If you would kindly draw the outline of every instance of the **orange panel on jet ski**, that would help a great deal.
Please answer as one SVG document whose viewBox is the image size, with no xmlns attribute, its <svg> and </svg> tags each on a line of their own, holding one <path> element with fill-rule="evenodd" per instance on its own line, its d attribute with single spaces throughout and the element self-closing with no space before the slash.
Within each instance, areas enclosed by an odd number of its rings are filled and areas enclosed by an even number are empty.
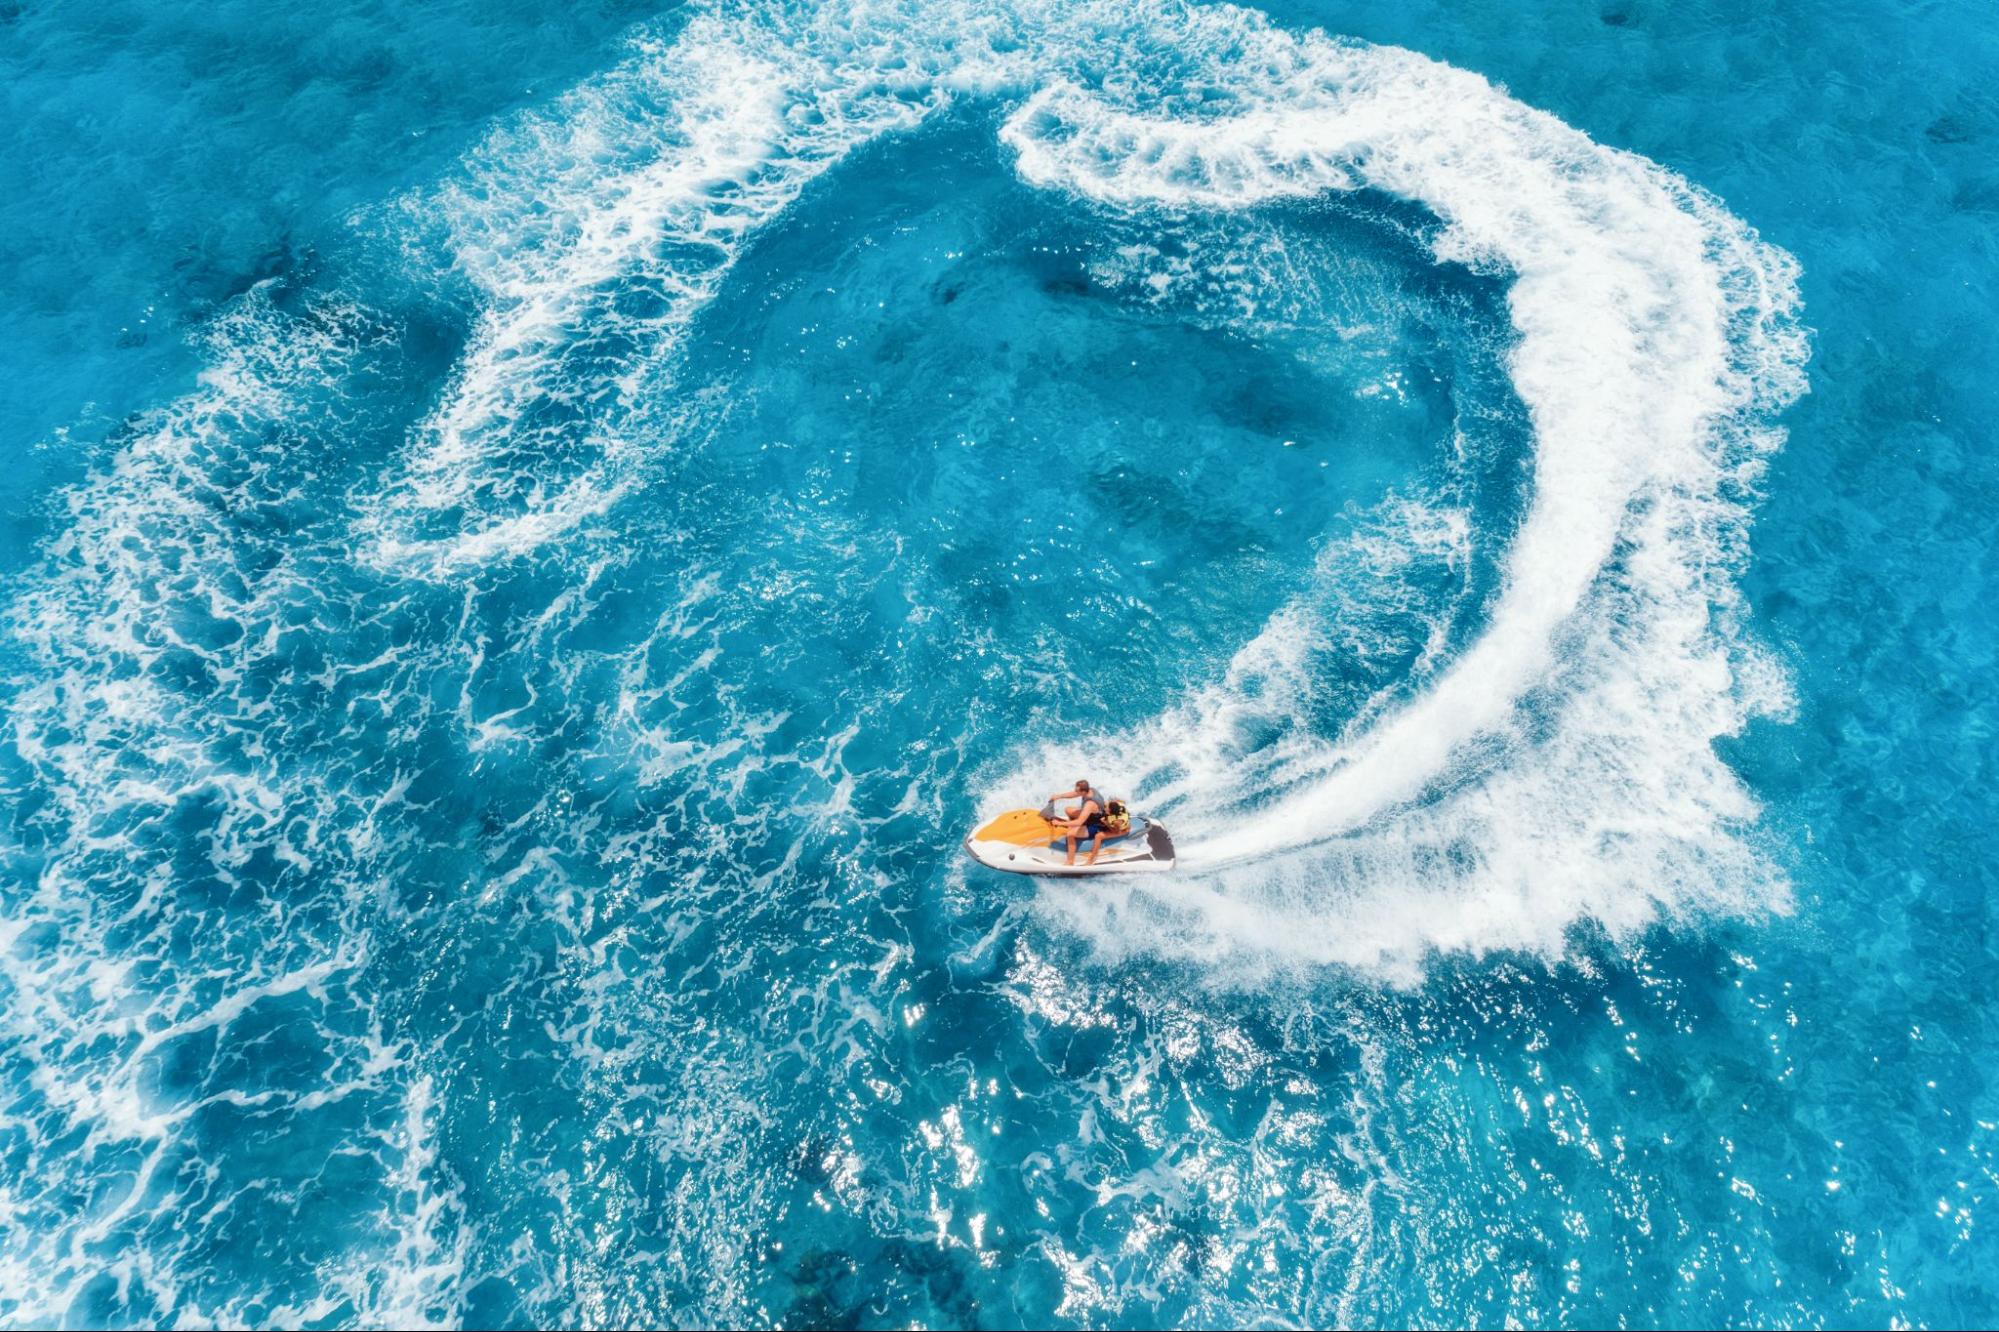
<svg viewBox="0 0 1999 1332">
<path fill-rule="evenodd" d="M 1003 813 L 976 831 L 972 838 L 981 841 L 994 841 L 1023 846 L 1045 843 L 1052 839 L 1054 825 L 1043 818 L 1037 810 L 1021 809 Z"/>
</svg>

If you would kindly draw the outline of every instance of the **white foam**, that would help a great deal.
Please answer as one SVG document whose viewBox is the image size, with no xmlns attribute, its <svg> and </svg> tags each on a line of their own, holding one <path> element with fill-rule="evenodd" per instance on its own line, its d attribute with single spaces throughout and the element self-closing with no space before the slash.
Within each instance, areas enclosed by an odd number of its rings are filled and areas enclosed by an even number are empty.
<svg viewBox="0 0 1999 1332">
<path fill-rule="evenodd" d="M 669 433 L 651 411 L 671 395 L 671 363 L 694 315 L 715 294 L 749 237 L 855 145 L 916 123 L 941 100 L 930 73 L 911 69 L 899 75 L 859 59 L 867 40 L 835 11 L 770 27 L 754 16 L 699 15 L 669 48 L 642 39 L 625 65 L 494 134 L 469 165 L 467 177 L 410 206 L 442 214 L 450 231 L 451 259 L 482 290 L 485 308 L 442 401 L 415 434 L 407 467 L 373 516 L 376 562 L 405 571 L 443 573 L 533 551 L 600 513 L 629 488 L 635 447 Z M 601 369 L 578 365 L 578 349 L 609 339 L 615 344 Z M 629 314 L 619 299 L 637 291 L 649 294 L 648 309 Z M 442 513 L 444 533 L 427 534 L 423 519 Z"/>
<path fill-rule="evenodd" d="M 1297 607 L 1279 615 L 1219 684 L 1135 733 L 1091 741 L 1175 818 L 1195 880 L 1155 892 L 1167 925 L 1105 924 L 1107 943 L 1405 966 L 1429 948 L 1556 947 L 1581 916 L 1632 929 L 1659 914 L 1783 905 L 1783 881 L 1745 846 L 1754 806 L 1711 746 L 1783 697 L 1740 634 L 1731 574 L 1747 516 L 1737 489 L 1775 439 L 1763 419 L 1802 387 L 1793 266 L 1712 200 L 1670 173 L 1516 102 L 1480 77 L 1404 51 L 1281 31 L 1243 9 L 1086 5 L 1012 12 L 958 7 L 823 9 L 795 22 L 726 8 L 697 16 L 670 48 L 642 46 L 624 68 L 495 136 L 463 186 L 441 193 L 458 261 L 490 303 L 450 393 L 415 440 L 406 482 L 390 491 L 378 554 L 387 563 L 436 572 L 513 556 L 570 531 L 631 484 L 637 417 L 619 407 L 540 432 L 522 430 L 523 413 L 571 384 L 565 357 L 606 286 L 652 283 L 663 296 L 609 392 L 617 404 L 662 396 L 658 372 L 751 233 L 842 154 L 962 93 L 1019 98 L 1001 131 L 1025 179 L 1117 211 L 1239 211 L 1275 200 L 1371 187 L 1423 205 L 1442 221 L 1436 257 L 1510 276 L 1511 378 L 1533 424 L 1534 489 L 1481 635 L 1453 658 L 1428 654 L 1420 686 L 1381 700 L 1331 744 L 1290 725 L 1282 701 L 1311 694 L 1310 659 L 1330 625 Z M 1250 712 L 1285 733 L 1244 756 L 1233 739 Z M 413 535 L 419 511 L 448 514 L 444 535 Z M 666 110 L 629 140 L 643 101 Z"/>
<path fill-rule="evenodd" d="M 30 1088 L 14 1124 L 25 1144 L 23 1169 L 0 1182 L 0 1212 L 21 1219 L 7 1239 L 5 1269 L 35 1274 L 0 1290 L 0 1317 L 35 1322 L 57 1319 L 102 1270 L 86 1248 L 124 1243 L 188 1202 L 185 1136 L 201 1112 L 222 1105 L 306 1114 L 394 1076 L 379 1035 L 323 1027 L 324 1085 L 305 1093 L 180 1084 L 162 1070 L 257 1009 L 330 1008 L 328 991 L 365 965 L 369 935 L 346 915 L 367 890 L 339 872 L 326 876 L 331 902 L 263 899 L 268 912 L 230 912 L 208 894 L 240 894 L 243 869 L 261 852 L 298 871 L 323 854 L 320 825 L 348 825 L 357 791 L 334 792 L 244 677 L 270 664 L 309 578 L 285 531 L 255 521 L 296 489 L 300 424 L 308 406 L 385 332 L 366 312 L 336 298 L 305 298 L 286 314 L 264 286 L 247 293 L 207 331 L 210 362 L 193 392 L 135 425 L 111 464 L 69 495 L 69 517 L 44 566 L 8 604 L 7 628 L 35 666 L 7 701 L 7 737 L 43 802 L 16 827 L 42 843 L 19 861 L 38 872 L 13 886 L 0 927 L 0 972 L 9 994 L 0 1040 L 26 1068 Z M 136 1252 L 119 1275 L 172 1304 L 181 1293 L 173 1252 Z M 184 1305 L 192 1321 L 242 1323 L 247 1314 Z M 206 673 L 214 689 L 174 687 L 183 662 Z M 203 885 L 186 885 L 177 852 L 200 862 Z M 331 943 L 307 922 L 318 912 L 336 917 Z"/>
<path fill-rule="evenodd" d="M 692 321 L 752 235 L 855 146 L 916 122 L 955 96 L 1015 100 L 1001 132 L 1025 179 L 1118 212 L 1223 211 L 1367 186 L 1422 204 L 1442 221 L 1437 257 L 1511 275 L 1512 379 L 1533 423 L 1534 490 L 1483 633 L 1453 658 L 1427 655 L 1419 684 L 1373 705 L 1331 744 L 1291 726 L 1284 700 L 1311 695 L 1311 656 L 1338 627 L 1300 605 L 1280 614 L 1219 682 L 1148 726 L 1086 745 L 1175 817 L 1186 865 L 1213 872 L 1181 893 L 1207 922 L 1160 932 L 1261 949 L 1284 936 L 1303 957 L 1348 959 L 1497 943 L 1549 947 L 1580 914 L 1628 924 L 1705 903 L 1782 904 L 1782 884 L 1741 843 L 1754 809 L 1711 745 L 1783 693 L 1741 638 L 1732 573 L 1747 518 L 1737 487 L 1775 440 L 1763 420 L 1801 387 L 1793 266 L 1708 197 L 1651 162 L 1605 147 L 1471 75 L 1406 51 L 1283 32 L 1248 10 L 1120 4 L 1005 10 L 971 6 L 827 6 L 790 18 L 724 6 L 695 15 L 671 44 L 642 39 L 620 67 L 496 131 L 455 181 L 411 204 L 445 223 L 449 259 L 482 295 L 473 340 L 396 476 L 365 508 L 378 568 L 435 576 L 528 554 L 584 524 L 641 479 L 644 453 L 672 442 L 671 363 Z M 1308 901 L 1257 896 L 1271 856 L 1326 888 Z M 1245 756 L 1236 738 L 1250 715 L 1283 733 Z M 1226 926 L 1261 900 L 1272 928 Z M 651 292 L 641 314 L 617 310 L 611 293 Z M 106 711 L 136 683 L 101 683 Z M 1242 804 L 1248 787 L 1279 796 Z"/>
<path fill-rule="evenodd" d="M 1683 180 L 1515 102 L 1478 77 L 1405 52 L 1280 33 L 1241 15 L 1229 50 L 1237 68 L 1223 112 L 1183 117 L 1122 103 L 1064 80 L 1032 96 L 1003 128 L 1027 179 L 1119 208 L 1227 209 L 1366 186 L 1421 203 L 1445 222 L 1437 256 L 1511 274 L 1512 379 L 1534 425 L 1534 490 L 1483 634 L 1414 695 L 1325 745 L 1293 734 L 1275 755 L 1229 753 L 1230 713 L 1247 705 L 1232 679 L 1261 658 L 1298 659 L 1299 614 L 1281 613 L 1220 686 L 1122 744 L 1107 737 L 1092 768 L 1173 775 L 1156 783 L 1192 880 L 1145 890 L 1150 912 L 1115 896 L 1054 896 L 1051 905 L 1114 947 L 1408 968 L 1429 949 L 1560 948 L 1569 925 L 1586 916 L 1623 931 L 1670 913 L 1783 906 L 1784 883 L 1743 841 L 1756 809 L 1711 745 L 1782 702 L 1781 684 L 1742 642 L 1732 572 L 1747 515 L 1735 489 L 1777 439 L 1758 418 L 1802 389 L 1793 264 Z"/>
<path fill-rule="evenodd" d="M 981 6 L 828 6 L 789 21 L 731 8 L 702 12 L 670 43 L 640 43 L 621 67 L 497 131 L 455 182 L 413 202 L 445 224 L 448 255 L 481 302 L 469 349 L 381 493 L 361 497 L 376 571 L 437 577 L 521 556 L 570 534 L 638 482 L 646 451 L 671 443 L 671 366 L 681 339 L 750 236 L 852 148 L 965 95 L 1008 100 L 1004 134 L 1024 178 L 1134 218 L 1373 187 L 1422 204 L 1444 221 L 1437 257 L 1511 274 L 1512 378 L 1533 422 L 1534 492 L 1480 637 L 1453 658 L 1438 635 L 1414 674 L 1327 742 L 1294 722 L 1322 686 L 1313 661 L 1341 639 L 1339 588 L 1357 576 L 1380 598 L 1420 571 L 1463 567 L 1474 534 L 1464 513 L 1408 502 L 1325 551 L 1312 589 L 1236 652 L 1220 678 L 1140 727 L 1009 757 L 992 798 L 1038 795 L 1081 759 L 1171 816 L 1189 873 L 1141 888 L 1049 893 L 1041 905 L 1105 949 L 1210 958 L 1218 967 L 1337 963 L 1413 976 L 1430 950 L 1557 949 L 1578 920 L 1631 931 L 1661 916 L 1780 908 L 1784 884 L 1753 848 L 1754 804 L 1712 745 L 1785 700 L 1782 678 L 1746 639 L 1734 579 L 1748 516 L 1741 489 L 1775 439 L 1766 418 L 1802 388 L 1793 265 L 1687 182 L 1519 104 L 1477 77 L 1404 52 L 1283 33 L 1242 10 L 1124 3 L 1007 11 Z M 202 809 L 209 866 L 224 884 L 259 850 L 326 875 L 325 893 L 365 900 L 400 868 L 381 809 L 402 802 L 406 773 L 332 792 L 239 682 L 271 658 L 315 569 L 283 532 L 250 534 L 218 516 L 303 480 L 273 465 L 274 445 L 379 330 L 365 313 L 332 301 L 286 316 L 255 291 L 215 327 L 213 363 L 196 390 L 135 430 L 106 469 L 70 495 L 71 520 L 8 613 L 38 671 L 10 697 L 7 736 L 47 806 L 0 935 L 8 1043 L 51 1106 L 20 1177 L 0 1183 L 7 1317 L 57 1318 L 94 1274 L 78 1245 L 143 1206 L 161 1153 L 201 1101 L 149 1083 L 144 1060 L 175 1034 L 224 1028 L 253 1004 L 313 993 L 363 965 L 370 932 L 357 918 L 324 927 L 353 948 L 322 948 L 273 901 L 271 929 L 244 919 L 182 968 L 171 862 L 155 848 L 134 861 L 132 830 Z M 385 1169 L 395 1280 L 356 1304 L 400 1319 L 445 1316 L 466 1243 L 431 1143 L 429 1091 L 378 1038 L 328 1033 L 332 1074 L 308 1110 L 360 1086 L 402 1092 L 406 1143 Z M 78 1139 L 120 1186 L 92 1218 L 62 1212 Z M 173 616 L 194 606 L 242 631 L 235 647 L 209 647 Z M 222 684 L 213 697 L 163 682 L 168 656 L 191 658 Z M 327 674 L 415 670 L 389 650 L 382 662 L 336 663 Z M 634 288 L 655 298 L 637 315 L 610 299 Z M 134 955 L 158 966 L 146 989 L 128 973 Z M 587 363 L 589 404 L 566 400 Z M 146 1279 L 172 1296 L 170 1260 Z M 657 767 L 694 760 L 662 746 Z"/>
<path fill-rule="evenodd" d="M 355 1270 L 337 1275 L 332 1283 L 365 1315 L 357 1321 L 374 1326 L 411 1329 L 462 1326 L 466 1267 L 473 1236 L 462 1217 L 461 1190 L 439 1163 L 435 1141 L 435 1094 L 430 1077 L 416 1077 L 405 1094 L 404 1122 L 397 1143 L 401 1160 L 393 1172 L 391 1201 L 377 1219 L 378 1229 L 394 1238 L 387 1260 L 372 1252 L 357 1255 Z"/>
</svg>

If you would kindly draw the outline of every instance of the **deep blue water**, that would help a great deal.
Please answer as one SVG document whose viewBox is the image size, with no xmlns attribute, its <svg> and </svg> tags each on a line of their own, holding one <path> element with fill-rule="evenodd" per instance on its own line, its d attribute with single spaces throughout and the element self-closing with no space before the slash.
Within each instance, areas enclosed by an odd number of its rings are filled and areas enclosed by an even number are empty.
<svg viewBox="0 0 1999 1332">
<path fill-rule="evenodd" d="M 1349 4 L 753 7 L 57 4 L 0 0 L 0 255 L 5 837 L 0 892 L 0 1320 L 12 1325 L 1987 1325 L 1994 1315 L 1995 974 L 1991 420 L 1999 406 L 1999 21 L 1986 5 Z M 1184 866 L 1161 879 L 1040 884 L 972 867 L 957 842 L 976 819 L 1085 774 L 1172 824 Z"/>
</svg>

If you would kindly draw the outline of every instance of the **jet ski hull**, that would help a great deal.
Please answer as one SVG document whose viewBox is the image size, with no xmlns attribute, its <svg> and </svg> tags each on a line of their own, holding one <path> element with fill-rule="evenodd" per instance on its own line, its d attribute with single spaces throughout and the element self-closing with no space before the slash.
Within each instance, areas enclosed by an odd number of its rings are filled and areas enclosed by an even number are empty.
<svg viewBox="0 0 1999 1332">
<path fill-rule="evenodd" d="M 1074 865 L 1065 863 L 1067 852 L 1053 825 L 1037 810 L 1013 810 L 985 823 L 964 840 L 965 851 L 978 863 L 1004 872 L 1065 877 L 1083 877 L 1109 874 L 1156 873 L 1173 870 L 1176 863 L 1175 849 L 1165 828 L 1156 822 L 1135 820 L 1131 834 L 1105 842 L 1094 864 L 1087 864 L 1088 842 L 1080 845 Z"/>
</svg>

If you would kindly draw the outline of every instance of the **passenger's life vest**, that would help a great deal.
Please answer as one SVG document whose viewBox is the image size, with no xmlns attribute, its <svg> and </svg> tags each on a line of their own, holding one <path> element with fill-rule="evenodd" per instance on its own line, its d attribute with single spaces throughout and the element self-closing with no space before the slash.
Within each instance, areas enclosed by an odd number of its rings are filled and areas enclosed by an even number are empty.
<svg viewBox="0 0 1999 1332">
<path fill-rule="evenodd" d="M 1122 833 L 1130 830 L 1130 815 L 1124 802 L 1116 800 L 1106 802 L 1102 819 L 1103 826 L 1112 833 Z"/>
</svg>

